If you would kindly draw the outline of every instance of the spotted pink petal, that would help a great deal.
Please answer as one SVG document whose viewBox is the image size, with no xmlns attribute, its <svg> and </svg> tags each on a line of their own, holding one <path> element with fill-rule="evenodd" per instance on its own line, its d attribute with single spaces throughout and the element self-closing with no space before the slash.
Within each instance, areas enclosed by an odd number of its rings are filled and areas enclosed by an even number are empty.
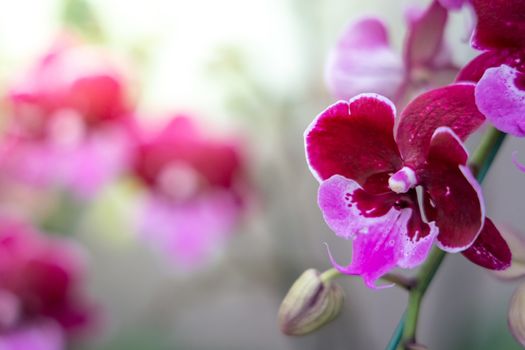
<svg viewBox="0 0 525 350">
<path fill-rule="evenodd" d="M 423 11 L 414 8 L 409 10 L 407 14 L 408 24 L 408 32 L 405 43 L 404 52 L 405 61 L 408 67 L 419 66 L 429 66 L 442 48 L 444 31 L 448 16 L 447 10 L 436 1 L 433 1 L 429 7 Z"/>
<path fill-rule="evenodd" d="M 455 84 L 429 91 L 418 96 L 404 109 L 396 126 L 395 137 L 401 154 L 406 165 L 416 169 L 420 168 L 425 161 L 428 153 L 431 138 L 437 128 L 444 126 L 451 128 L 460 139 L 464 140 L 484 122 L 485 118 L 479 111 L 476 105 L 474 97 L 474 84 Z"/>
<path fill-rule="evenodd" d="M 472 40 L 472 45 L 478 49 L 494 49 L 521 48 L 525 47 L 525 37 L 523 34 L 525 31 L 525 2 L 522 0 L 471 0 L 478 19 L 476 28 Z"/>
<path fill-rule="evenodd" d="M 525 71 L 525 50 L 493 50 L 491 51 L 487 51 L 476 57 L 465 66 L 461 70 L 456 79 L 456 81 L 463 81 L 478 82 L 488 68 L 497 67 L 501 66 L 503 64 L 513 67 L 521 71 Z"/>
<path fill-rule="evenodd" d="M 401 162 L 392 134 L 395 112 L 395 108 L 389 100 L 376 94 L 362 94 L 347 102 L 341 101 L 329 107 L 316 118 L 305 132 L 305 144 L 307 160 L 313 174 L 320 181 L 327 179 L 333 175 L 338 174 L 354 180 L 361 184 L 373 175 L 388 172 L 392 172 L 400 168 Z"/>
<path fill-rule="evenodd" d="M 520 137 L 525 136 L 525 74 L 513 68 L 505 65 L 495 68 L 489 68 L 478 83 L 476 87 L 475 94 L 476 102 L 479 109 L 496 128 L 504 132 Z"/>
<path fill-rule="evenodd" d="M 373 92 L 393 98 L 404 80 L 404 66 L 400 56 L 393 51 L 389 44 L 387 29 L 381 20 L 368 16 L 348 25 L 336 46 L 331 51 L 327 61 L 325 72 L 325 80 L 328 88 L 334 97 L 346 100 L 360 93 Z"/>
<path fill-rule="evenodd" d="M 360 194 L 364 191 L 357 182 L 338 175 L 334 175 L 320 185 L 318 200 L 325 220 L 328 225 L 338 236 L 349 239 L 353 239 L 353 252 L 351 264 L 345 267 L 337 264 L 332 258 L 333 265 L 343 273 L 361 275 L 366 285 L 372 288 L 377 288 L 375 284 L 377 279 L 395 267 L 412 268 L 422 263 L 427 256 L 437 232 L 434 224 L 430 225 L 430 233 L 424 237 L 409 238 L 409 222 L 413 214 L 412 208 L 398 209 L 386 203 L 395 199 L 396 194 L 389 194 L 390 197 L 377 196 L 374 201 L 364 201 Z"/>
<path fill-rule="evenodd" d="M 486 218 L 484 226 L 480 233 L 480 234 L 472 246 L 463 252 L 463 255 L 472 262 L 487 269 L 496 270 L 503 270 L 508 268 L 511 264 L 512 255 L 509 247 L 501 235 L 499 231 L 490 219 Z"/>
<path fill-rule="evenodd" d="M 439 2 L 441 5 L 449 10 L 456 10 L 460 9 L 463 5 L 469 1 L 470 0 L 439 0 Z"/>
<path fill-rule="evenodd" d="M 424 176 L 424 186 L 434 206 L 432 221 L 434 219 L 439 229 L 437 240 L 438 245 L 444 250 L 451 252 L 456 252 L 465 250 L 474 242 L 483 226 L 485 215 L 484 204 L 480 187 L 468 168 L 464 165 L 468 156 L 459 139 L 450 128 L 442 127 L 437 129 L 432 138 L 428 158 L 428 163 Z"/>
</svg>

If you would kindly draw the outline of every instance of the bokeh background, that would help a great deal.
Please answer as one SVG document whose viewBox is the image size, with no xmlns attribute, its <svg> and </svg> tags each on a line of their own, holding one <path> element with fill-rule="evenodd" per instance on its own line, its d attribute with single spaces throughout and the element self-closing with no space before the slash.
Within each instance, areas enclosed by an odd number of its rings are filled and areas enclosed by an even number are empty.
<svg viewBox="0 0 525 350">
<path fill-rule="evenodd" d="M 32 190 L 15 199 L 4 193 L 2 210 L 27 219 L 47 234 L 59 234 L 77 242 L 84 248 L 89 266 L 85 286 L 102 311 L 97 329 L 69 345 L 73 349 L 167 349 L 255 350 L 260 349 L 340 349 L 367 350 L 384 349 L 406 305 L 406 294 L 398 289 L 369 291 L 357 277 L 340 280 L 347 296 L 344 311 L 336 321 L 316 333 L 302 338 L 290 338 L 280 334 L 276 320 L 278 306 L 289 287 L 305 268 L 329 269 L 324 241 L 328 243 L 340 263 L 350 261 L 350 243 L 337 239 L 325 225 L 316 204 L 317 183 L 305 164 L 302 133 L 317 114 L 335 99 L 326 90 L 323 75 L 327 54 L 348 22 L 365 14 L 382 16 L 388 25 L 394 47 L 400 50 L 405 29 L 403 17 L 405 6 L 428 4 L 419 0 L 249 0 L 159 0 L 137 1 L 113 0 L 0 0 L 0 94 L 7 96 L 11 85 L 43 55 L 62 32 L 74 33 L 91 45 L 100 46 L 125 66 L 130 78 L 129 85 L 138 120 L 149 128 L 164 124 L 174 112 L 193 116 L 206 133 L 237 138 L 246 168 L 249 198 L 231 237 L 214 248 L 212 256 L 196 267 L 183 268 L 160 254 L 142 239 L 136 224 L 141 187 L 125 176 L 113 180 L 94 195 L 72 205 L 59 189 Z M 433 283 L 423 307 L 419 337 L 431 349 L 519 349 L 507 329 L 506 318 L 509 299 L 518 282 L 503 282 L 456 254 L 448 257 Z M 497 222 L 519 230 L 524 227 L 525 176 L 510 163 L 513 150 L 524 156 L 525 146 L 520 140 L 507 140 L 484 184 L 487 212 Z M 468 46 L 468 27 L 473 21 L 467 10 L 452 14 L 448 33 L 455 62 L 461 65 L 476 54 Z M 6 102 L 2 114 L 9 114 Z"/>
</svg>

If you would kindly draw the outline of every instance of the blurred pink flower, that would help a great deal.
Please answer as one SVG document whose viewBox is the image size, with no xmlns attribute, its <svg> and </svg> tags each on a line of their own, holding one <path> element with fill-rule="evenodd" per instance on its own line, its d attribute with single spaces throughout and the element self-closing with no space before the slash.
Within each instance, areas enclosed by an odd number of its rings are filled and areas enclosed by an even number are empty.
<svg viewBox="0 0 525 350">
<path fill-rule="evenodd" d="M 11 87 L 9 94 L 11 105 L 11 117 L 4 143 L 7 159 L 3 159 L 4 167 L 13 172 L 13 176 L 44 186 L 54 185 L 65 186 L 82 196 L 89 196 L 110 180 L 127 162 L 129 143 L 128 135 L 133 123 L 125 75 L 104 51 L 99 48 L 84 46 L 69 39 L 62 38 L 26 75 Z"/>
<path fill-rule="evenodd" d="M 343 33 L 334 49 L 330 53 L 325 71 L 325 80 L 330 91 L 335 97 L 346 100 L 360 93 L 372 92 L 381 94 L 397 102 L 405 102 L 407 93 L 419 92 L 451 82 L 457 71 L 444 44 L 443 35 L 448 16 L 447 10 L 437 1 L 433 1 L 430 6 L 424 9 L 416 8 L 409 8 L 406 14 L 408 30 L 405 38 L 403 55 L 398 54 L 391 48 L 388 38 L 388 31 L 385 25 L 380 19 L 371 17 L 363 18 L 349 24 Z"/>
<path fill-rule="evenodd" d="M 54 350 L 65 349 L 64 345 L 70 337 L 93 325 L 95 308 L 82 293 L 80 289 L 84 274 L 84 257 L 80 249 L 71 242 L 65 240 L 43 236 L 28 225 L 12 220 L 0 218 L 0 349 L 25 350 L 31 349 Z"/>
<path fill-rule="evenodd" d="M 194 121 L 184 116 L 177 116 L 160 132 L 145 137 L 137 149 L 135 161 L 135 173 L 148 188 L 147 198 L 143 208 L 141 231 L 152 244 L 165 253 L 179 266 L 189 268 L 200 264 L 210 258 L 232 233 L 246 204 L 246 181 L 239 143 L 233 140 L 223 140 L 210 137 L 202 130 L 198 129 Z"/>
<path fill-rule="evenodd" d="M 359 93 L 372 91 L 390 97 L 394 97 L 404 81 L 405 69 L 401 57 L 390 47 L 386 26 L 377 18 L 364 18 L 348 25 L 336 46 L 330 53 L 325 72 L 325 79 L 329 90 L 336 98 L 347 99 Z"/>
</svg>

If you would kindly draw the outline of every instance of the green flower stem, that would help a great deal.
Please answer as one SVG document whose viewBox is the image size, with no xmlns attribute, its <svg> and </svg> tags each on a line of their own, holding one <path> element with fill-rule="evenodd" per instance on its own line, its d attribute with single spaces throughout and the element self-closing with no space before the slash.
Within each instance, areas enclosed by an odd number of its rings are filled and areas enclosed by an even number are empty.
<svg viewBox="0 0 525 350">
<path fill-rule="evenodd" d="M 476 177 L 479 183 L 482 183 L 496 156 L 506 137 L 506 134 L 490 126 L 486 131 L 478 147 L 472 155 L 469 166 Z"/>
<path fill-rule="evenodd" d="M 342 274 L 336 269 L 334 267 L 323 272 L 320 277 L 323 282 L 325 282 L 330 281 L 334 279 L 342 276 Z"/>
<path fill-rule="evenodd" d="M 445 257 L 446 253 L 438 248 L 434 247 L 427 259 L 420 269 L 415 279 L 415 283 L 412 289 L 410 289 L 407 309 L 399 324 L 397 329 L 402 329 L 402 337 L 396 337 L 396 331 L 386 349 L 393 349 L 397 347 L 398 350 L 408 349 L 408 347 L 411 343 L 415 343 L 417 326 L 422 301 L 428 288 Z M 506 135 L 491 126 L 485 133 L 478 147 L 471 158 L 470 166 L 479 183 L 483 181 L 499 150 L 502 145 Z"/>
<path fill-rule="evenodd" d="M 444 251 L 436 247 L 434 247 L 418 273 L 416 280 L 415 287 L 410 291 L 407 309 L 405 315 L 402 338 L 404 345 L 414 343 L 421 304 L 424 296 L 432 280 L 446 255 Z"/>
<path fill-rule="evenodd" d="M 410 290 L 412 286 L 413 282 L 412 280 L 400 275 L 392 273 L 384 274 L 380 279 L 386 282 L 394 283 L 396 285 L 406 290 Z M 322 281 L 326 282 L 342 276 L 348 276 L 343 274 L 336 269 L 334 267 L 323 272 L 320 277 Z"/>
<path fill-rule="evenodd" d="M 391 339 L 385 350 L 396 350 L 397 347 L 401 340 L 403 334 L 404 328 L 404 323 L 406 315 L 406 311 L 402 316 L 399 322 L 394 331 Z"/>
</svg>

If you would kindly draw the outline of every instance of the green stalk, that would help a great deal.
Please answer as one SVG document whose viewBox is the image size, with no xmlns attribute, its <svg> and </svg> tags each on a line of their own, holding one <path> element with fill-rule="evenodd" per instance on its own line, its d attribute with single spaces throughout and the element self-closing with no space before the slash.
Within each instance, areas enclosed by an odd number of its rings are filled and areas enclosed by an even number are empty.
<svg viewBox="0 0 525 350">
<path fill-rule="evenodd" d="M 402 316 L 399 322 L 394 331 L 391 339 L 385 350 L 396 350 L 396 349 L 402 338 L 402 337 L 404 330 L 404 323 L 406 315 L 406 311 Z"/>
<path fill-rule="evenodd" d="M 470 167 L 480 184 L 483 182 L 496 156 L 506 137 L 506 134 L 490 126 L 486 131 L 478 147 L 474 152 L 471 157 Z"/>
<path fill-rule="evenodd" d="M 427 259 L 420 269 L 415 279 L 415 283 L 414 288 L 410 289 L 407 309 L 397 328 L 402 330 L 402 337 L 396 337 L 396 331 L 386 349 L 393 349 L 397 348 L 399 350 L 408 349 L 410 344 L 415 343 L 418 320 L 422 301 L 428 288 L 446 255 L 444 251 L 434 247 Z M 506 135 L 491 126 L 485 133 L 478 147 L 472 156 L 469 166 L 480 184 L 484 180 L 498 152 L 502 145 Z"/>
<path fill-rule="evenodd" d="M 406 290 L 410 290 L 412 284 L 412 280 L 400 275 L 392 273 L 384 274 L 380 279 L 386 282 L 389 282 L 394 284 L 401 288 Z M 327 282 L 346 275 L 340 272 L 336 268 L 331 268 L 321 273 L 320 277 L 323 282 Z"/>
<path fill-rule="evenodd" d="M 429 286 L 446 255 L 444 251 L 436 247 L 434 247 L 423 265 L 417 275 L 415 287 L 410 291 L 407 309 L 405 315 L 402 339 L 402 344 L 406 345 L 415 342 L 416 333 L 420 309 L 423 298 Z"/>
</svg>

